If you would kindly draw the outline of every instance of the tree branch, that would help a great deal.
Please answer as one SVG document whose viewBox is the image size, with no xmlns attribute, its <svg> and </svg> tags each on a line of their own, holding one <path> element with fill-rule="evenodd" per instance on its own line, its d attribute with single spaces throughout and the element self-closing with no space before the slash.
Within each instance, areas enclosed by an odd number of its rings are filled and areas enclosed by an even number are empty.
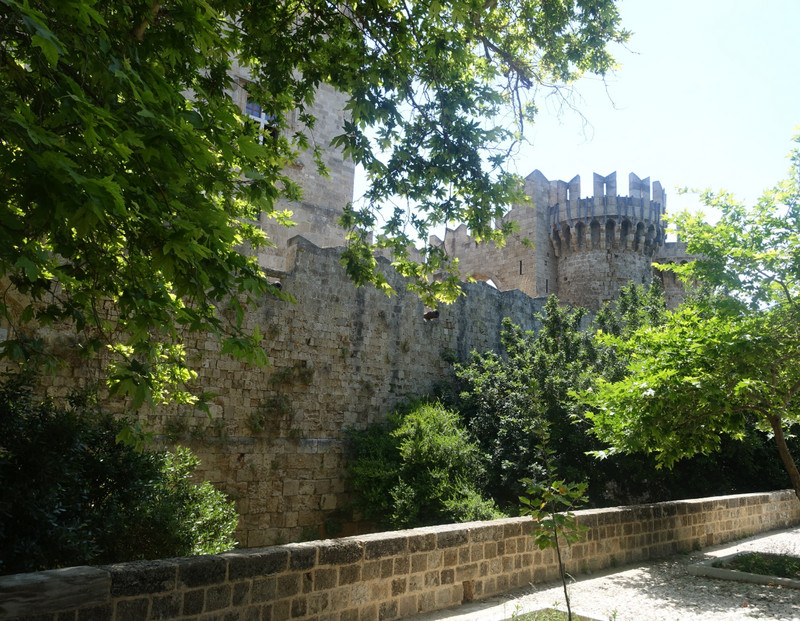
<svg viewBox="0 0 800 621">
<path fill-rule="evenodd" d="M 132 34 L 137 41 L 142 41 L 144 33 L 148 26 L 154 22 L 162 6 L 160 0 L 154 0 L 154 1 L 150 8 L 150 15 L 141 22 L 134 30 Z"/>
</svg>

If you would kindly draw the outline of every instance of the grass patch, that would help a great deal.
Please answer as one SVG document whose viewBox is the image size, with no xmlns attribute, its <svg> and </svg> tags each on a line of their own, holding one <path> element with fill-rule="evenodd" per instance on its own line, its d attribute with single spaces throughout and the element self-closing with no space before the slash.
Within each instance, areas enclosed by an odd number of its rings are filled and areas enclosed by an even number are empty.
<svg viewBox="0 0 800 621">
<path fill-rule="evenodd" d="M 733 570 L 755 574 L 800 580 L 800 558 L 782 554 L 776 554 L 754 552 L 740 554 L 727 560 L 713 563 L 713 567 Z"/>
</svg>

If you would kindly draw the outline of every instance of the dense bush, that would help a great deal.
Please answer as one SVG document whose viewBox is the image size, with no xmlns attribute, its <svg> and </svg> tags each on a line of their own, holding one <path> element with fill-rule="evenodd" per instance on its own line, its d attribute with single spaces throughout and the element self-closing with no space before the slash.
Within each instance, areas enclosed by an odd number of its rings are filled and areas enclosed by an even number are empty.
<svg viewBox="0 0 800 621">
<path fill-rule="evenodd" d="M 521 494 L 523 477 L 538 481 L 546 478 L 542 470 L 543 460 L 538 447 L 544 444 L 553 454 L 552 463 L 562 477 L 570 481 L 588 482 L 588 495 L 592 507 L 769 490 L 788 486 L 788 479 L 774 459 L 774 448 L 767 437 L 750 425 L 743 439 L 722 438 L 720 451 L 680 462 L 671 470 L 659 469 L 652 454 L 607 454 L 601 460 L 593 456 L 607 448 L 590 434 L 575 393 L 590 386 L 595 376 L 617 381 L 625 371 L 625 364 L 616 351 L 599 343 L 595 336 L 598 330 L 624 336 L 642 325 L 659 326 L 666 314 L 659 287 L 645 289 L 631 285 L 622 289 L 616 307 L 602 310 L 587 329 L 584 310 L 561 307 L 553 296 L 546 304 L 538 332 L 525 332 L 506 319 L 502 330 L 503 352 L 474 353 L 469 361 L 456 367 L 460 383 L 459 398 L 450 405 L 460 412 L 465 426 L 489 458 L 487 493 L 505 510 L 513 511 Z"/>
<path fill-rule="evenodd" d="M 473 352 L 469 360 L 456 365 L 457 383 L 440 386 L 437 395 L 445 405 L 417 403 L 389 418 L 388 426 L 377 425 L 356 433 L 351 471 L 363 514 L 381 525 L 396 528 L 490 517 L 500 510 L 516 516 L 528 485 L 549 484 L 554 470 L 567 482 L 586 483 L 589 505 L 597 507 L 772 490 L 786 487 L 791 483 L 775 456 L 775 447 L 768 436 L 749 423 L 741 438 L 721 437 L 718 452 L 682 460 L 669 469 L 659 468 L 652 454 L 616 454 L 589 433 L 590 427 L 576 393 L 589 388 L 597 377 L 616 382 L 628 371 L 624 354 L 596 337 L 600 332 L 624 337 L 642 326 L 659 327 L 667 316 L 659 285 L 648 287 L 624 286 L 615 305 L 599 311 L 590 325 L 585 310 L 563 307 L 551 296 L 538 320 L 542 327 L 535 332 L 523 330 L 506 319 L 503 323 L 500 352 Z M 791 451 L 800 450 L 800 438 L 788 438 Z"/>
<path fill-rule="evenodd" d="M 520 495 L 524 492 L 523 479 L 540 480 L 542 463 L 541 447 L 545 444 L 554 451 L 553 466 L 568 480 L 579 480 L 590 459 L 584 454 L 592 448 L 583 432 L 574 426 L 574 401 L 569 395 L 569 391 L 586 384 L 589 373 L 597 364 L 598 355 L 589 332 L 580 328 L 586 311 L 561 308 L 556 298 L 551 296 L 540 319 L 542 327 L 536 332 L 524 331 L 505 318 L 501 334 L 502 352 L 473 353 L 467 364 L 457 365 L 457 374 L 461 384 L 459 399 L 455 405 L 471 435 L 489 458 L 489 492 L 504 507 L 516 506 Z"/>
<path fill-rule="evenodd" d="M 354 486 L 359 495 L 358 506 L 364 517 L 389 528 L 405 528 L 442 523 L 489 519 L 501 516 L 494 503 L 483 498 L 480 491 L 485 481 L 484 457 L 459 423 L 458 415 L 439 404 L 421 401 L 413 403 L 391 415 L 386 425 L 374 425 L 364 430 L 352 432 L 353 458 L 349 466 Z"/>
<path fill-rule="evenodd" d="M 586 483 L 589 506 L 607 506 L 786 488 L 790 482 L 775 456 L 775 449 L 769 438 L 750 423 L 741 439 L 722 437 L 719 451 L 680 461 L 671 469 L 659 468 L 652 454 L 615 454 L 589 432 L 590 427 L 575 393 L 590 387 L 597 376 L 614 382 L 625 375 L 627 363 L 620 352 L 597 338 L 598 331 L 623 337 L 642 326 L 658 327 L 667 315 L 658 285 L 646 289 L 631 285 L 623 288 L 615 306 L 601 310 L 590 325 L 585 310 L 560 306 L 556 297 L 550 297 L 539 320 L 541 329 L 526 332 L 506 319 L 503 323 L 501 352 L 473 352 L 469 360 L 456 365 L 457 383 L 438 389 L 446 406 L 414 404 L 408 412 L 395 414 L 386 426 L 377 425 L 357 433 L 351 471 L 363 513 L 382 525 L 395 528 L 482 518 L 500 510 L 517 515 L 528 485 L 548 484 L 554 470 L 567 482 Z M 792 450 L 800 449 L 800 439 L 789 439 Z"/>
<path fill-rule="evenodd" d="M 0 388 L 0 568 L 0 573 L 14 573 L 83 564 L 95 564 L 225 551 L 235 545 L 233 534 L 238 521 L 231 501 L 209 484 L 195 485 L 189 479 L 199 462 L 186 448 L 170 452 L 140 452 L 116 439 L 127 423 L 99 410 L 86 395 L 72 396 L 64 406 L 33 398 L 31 379 L 20 375 L 7 377 Z"/>
</svg>

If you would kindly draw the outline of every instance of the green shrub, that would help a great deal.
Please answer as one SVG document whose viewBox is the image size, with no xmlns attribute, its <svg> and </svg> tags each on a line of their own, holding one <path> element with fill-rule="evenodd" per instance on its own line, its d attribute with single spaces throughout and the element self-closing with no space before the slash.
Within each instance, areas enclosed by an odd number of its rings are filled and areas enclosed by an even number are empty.
<svg viewBox="0 0 800 621">
<path fill-rule="evenodd" d="M 502 516 L 492 501 L 484 499 L 479 491 L 485 482 L 485 459 L 459 422 L 458 415 L 439 404 L 420 401 L 409 405 L 407 409 L 395 413 L 389 417 L 388 425 L 374 425 L 363 431 L 352 431 L 354 455 L 349 467 L 355 489 L 359 494 L 358 506 L 366 518 L 390 528 L 406 528 L 444 523 L 491 519 Z"/>
<path fill-rule="evenodd" d="M 544 445 L 553 452 L 552 465 L 566 481 L 587 481 L 589 505 L 595 507 L 770 490 L 790 486 L 788 477 L 774 456 L 774 442 L 748 422 L 740 439 L 722 436 L 718 452 L 680 461 L 671 469 L 658 469 L 654 455 L 609 453 L 600 461 L 591 454 L 608 448 L 588 432 L 590 426 L 574 393 L 589 387 L 596 376 L 615 382 L 626 374 L 626 362 L 615 349 L 596 339 L 597 330 L 623 337 L 641 326 L 659 326 L 666 314 L 659 287 L 645 289 L 630 284 L 622 289 L 616 307 L 602 309 L 587 330 L 584 310 L 558 306 L 558 300 L 551 296 L 538 320 L 542 327 L 537 331 L 524 331 L 506 318 L 501 334 L 503 352 L 473 352 L 468 362 L 456 365 L 458 398 L 451 402 L 476 443 L 489 458 L 485 491 L 505 511 L 512 512 L 524 490 L 521 480 L 547 481 L 539 446 Z M 790 449 L 795 452 L 800 444 L 799 438 L 788 438 Z"/>
<path fill-rule="evenodd" d="M 16 374 L 5 379 L 0 389 L 0 573 L 14 573 L 85 564 L 96 564 L 224 551 L 236 545 L 233 536 L 237 521 L 232 502 L 209 484 L 195 485 L 189 479 L 199 462 L 186 448 L 173 452 L 141 452 L 116 440 L 128 423 L 99 410 L 86 396 L 72 396 L 64 406 L 32 398 L 32 379 Z"/>
</svg>

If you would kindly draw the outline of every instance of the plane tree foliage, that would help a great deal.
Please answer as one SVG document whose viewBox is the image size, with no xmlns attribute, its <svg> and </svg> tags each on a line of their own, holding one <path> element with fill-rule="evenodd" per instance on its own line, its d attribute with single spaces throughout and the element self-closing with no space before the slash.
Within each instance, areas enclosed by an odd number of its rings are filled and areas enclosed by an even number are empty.
<svg viewBox="0 0 800 621">
<path fill-rule="evenodd" d="M 711 225 L 698 215 L 679 213 L 674 222 L 697 261 L 674 269 L 689 282 L 697 283 L 700 295 L 670 316 L 664 325 L 654 328 L 646 326 L 632 334 L 627 341 L 615 340 L 626 359 L 629 375 L 618 381 L 599 381 L 584 397 L 594 407 L 591 416 L 595 435 L 611 444 L 613 451 L 653 453 L 660 464 L 669 467 L 681 459 L 700 453 L 707 454 L 719 448 L 722 436 L 738 438 L 744 435 L 749 422 L 770 433 L 795 492 L 800 499 L 800 475 L 786 439 L 800 419 L 800 307 L 800 150 L 793 151 L 790 177 L 762 195 L 755 207 L 748 208 L 726 193 L 703 192 L 703 203 L 720 211 L 720 220 Z"/>
<path fill-rule="evenodd" d="M 77 349 L 90 354 L 110 349 L 112 389 L 133 398 L 134 405 L 166 399 L 166 386 L 189 379 L 181 335 L 190 330 L 217 334 L 222 350 L 261 364 L 266 361 L 261 335 L 242 329 L 245 308 L 263 295 L 278 295 L 245 249 L 269 243 L 255 222 L 262 212 L 281 219 L 277 200 L 301 198 L 302 191 L 283 171 L 306 149 L 338 148 L 366 169 L 371 184 L 362 207 L 346 209 L 343 223 L 351 235 L 343 262 L 353 281 L 389 288 L 376 269 L 373 250 L 390 248 L 397 268 L 417 282 L 417 291 L 431 299 L 453 299 L 455 278 L 433 283 L 428 275 L 450 266 L 441 249 L 426 246 L 414 261 L 407 251 L 409 242 L 444 222 L 465 222 L 476 239 L 500 241 L 509 227 L 494 232 L 493 221 L 521 197 L 519 181 L 504 166 L 526 120 L 535 114 L 534 95 L 555 91 L 586 72 L 602 74 L 614 67 L 608 44 L 626 39 L 613 0 L 476 0 L 287 1 L 266 5 L 242 0 L 0 0 L 0 313 L 11 328 L 2 353 L 19 359 L 32 351 L 31 327 L 66 322 L 79 334 Z M 311 106 L 321 83 L 330 84 L 348 95 L 347 121 L 333 145 L 315 144 Z M 245 88 L 271 118 L 274 126 L 260 136 L 230 98 L 232 63 L 245 67 L 253 79 Z M 387 222 L 378 221 L 378 208 L 395 205 Z M 172 397 L 186 402 L 193 397 L 177 390 Z"/>
</svg>

